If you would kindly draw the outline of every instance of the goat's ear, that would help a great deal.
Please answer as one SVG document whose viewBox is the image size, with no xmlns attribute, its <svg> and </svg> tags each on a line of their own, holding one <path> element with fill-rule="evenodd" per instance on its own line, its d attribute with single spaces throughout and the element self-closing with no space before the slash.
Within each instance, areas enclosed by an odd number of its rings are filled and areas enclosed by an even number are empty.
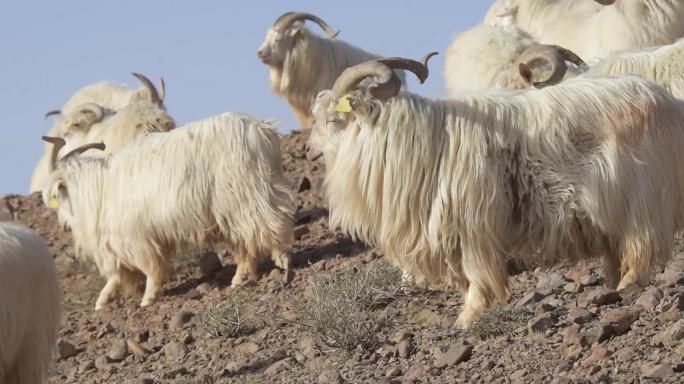
<svg viewBox="0 0 684 384">
<path fill-rule="evenodd" d="M 306 37 L 307 32 L 304 28 L 300 27 L 289 28 L 288 33 L 289 35 L 296 38 L 301 38 Z"/>
</svg>

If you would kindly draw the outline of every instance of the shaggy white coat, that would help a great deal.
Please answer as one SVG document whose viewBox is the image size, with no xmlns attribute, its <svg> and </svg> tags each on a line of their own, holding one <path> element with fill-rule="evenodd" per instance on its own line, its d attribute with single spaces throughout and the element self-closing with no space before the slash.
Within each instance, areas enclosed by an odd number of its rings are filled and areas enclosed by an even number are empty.
<svg viewBox="0 0 684 384">
<path fill-rule="evenodd" d="M 366 61 L 381 57 L 336 38 L 321 37 L 304 28 L 301 23 L 295 23 L 285 31 L 278 31 L 270 28 L 260 49 L 267 49 L 273 58 L 269 66 L 270 73 L 269 84 L 273 92 L 287 101 L 301 127 L 306 129 L 313 127 L 313 118 L 311 114 L 311 108 L 318 93 L 323 90 L 330 89 L 339 75 L 347 68 Z M 397 72 L 403 82 L 404 78 L 403 71 Z"/>
<path fill-rule="evenodd" d="M 24 227 L 8 223 L 0 222 L 0 384 L 39 384 L 43 383 L 50 365 L 59 327 L 61 309 L 60 292 L 53 260 L 41 237 Z"/>
<path fill-rule="evenodd" d="M 494 15 L 502 8 L 518 7 L 518 11 L 507 20 L 498 20 L 499 23 L 515 25 L 527 32 L 539 43 L 560 45 L 571 50 L 586 60 L 605 57 L 611 53 L 619 51 L 632 50 L 673 43 L 684 35 L 684 2 L 680 0 L 616 0 L 615 4 L 603 7 L 592 0 L 499 0 L 492 8 L 485 19 L 485 23 L 496 23 Z"/>
<path fill-rule="evenodd" d="M 647 284 L 652 266 L 671 257 L 674 231 L 682 227 L 684 172 L 680 166 L 684 160 L 684 106 L 664 89 L 640 78 L 628 77 L 616 79 L 575 79 L 541 90 L 465 94 L 455 100 L 431 100 L 405 92 L 385 101 L 376 100 L 360 89 L 351 93 L 352 113 L 334 112 L 330 91 L 321 92 L 313 109 L 316 121 L 308 146 L 324 155 L 327 170 L 325 182 L 331 224 L 375 246 L 418 279 L 434 286 L 458 286 L 465 294 L 465 306 L 457 324 L 465 327 L 476 314 L 506 296 L 506 259 L 535 260 L 548 263 L 604 255 L 608 277 L 621 288 L 632 283 Z"/>
<path fill-rule="evenodd" d="M 170 269 L 169 262 L 179 244 L 186 243 L 202 244 L 226 241 L 231 247 L 238 267 L 233 283 L 238 284 L 256 275 L 257 261 L 270 255 L 279 267 L 287 269 L 292 235 L 293 202 L 281 169 L 280 138 L 270 123 L 246 115 L 227 113 L 187 125 L 165 133 L 153 133 L 140 137 L 116 154 L 100 157 L 74 157 L 61 162 L 51 176 L 46 202 L 51 195 L 59 200 L 59 220 L 71 227 L 77 251 L 81 255 L 92 258 L 107 282 L 96 304 L 96 308 L 102 308 L 122 284 L 127 291 L 135 284 L 135 274 L 143 273 L 147 278 L 143 307 L 153 302 Z"/>
</svg>

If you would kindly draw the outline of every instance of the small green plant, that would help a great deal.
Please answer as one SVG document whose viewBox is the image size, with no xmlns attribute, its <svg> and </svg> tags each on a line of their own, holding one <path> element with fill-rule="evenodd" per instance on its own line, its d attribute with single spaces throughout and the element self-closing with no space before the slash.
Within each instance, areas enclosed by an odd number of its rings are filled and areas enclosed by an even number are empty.
<svg viewBox="0 0 684 384">
<path fill-rule="evenodd" d="M 506 335 L 511 335 L 518 329 L 526 324 L 533 314 L 528 310 L 524 308 L 517 308 L 510 305 L 499 305 L 489 309 L 482 313 L 473 320 L 467 330 L 467 334 L 477 337 L 483 340 L 486 339 Z"/>
<path fill-rule="evenodd" d="M 222 302 L 213 304 L 201 317 L 200 325 L 210 334 L 215 337 L 237 337 L 251 332 L 254 327 L 250 322 L 250 318 L 244 315 L 244 305 L 249 299 L 244 293 L 237 291 L 232 294 L 228 299 Z"/>
<path fill-rule="evenodd" d="M 311 277 L 305 294 L 306 300 L 290 297 L 290 302 L 296 317 L 292 322 L 311 335 L 321 347 L 328 351 L 343 350 L 351 351 L 360 348 L 370 350 L 379 345 L 378 334 L 393 324 L 394 312 L 383 307 L 398 296 L 401 278 L 399 272 L 383 260 L 368 268 L 363 269 L 356 265 L 349 265 L 340 273 Z"/>
</svg>

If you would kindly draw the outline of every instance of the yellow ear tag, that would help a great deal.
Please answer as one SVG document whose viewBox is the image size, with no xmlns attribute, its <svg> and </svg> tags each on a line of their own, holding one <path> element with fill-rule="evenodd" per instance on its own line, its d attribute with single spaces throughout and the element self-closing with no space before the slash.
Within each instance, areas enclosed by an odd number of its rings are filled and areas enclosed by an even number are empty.
<svg viewBox="0 0 684 384">
<path fill-rule="evenodd" d="M 59 204 L 58 205 L 58 200 L 56 196 L 55 195 L 51 195 L 48 201 L 48 207 L 52 209 L 57 209 Z"/>
<path fill-rule="evenodd" d="M 352 107 L 350 103 L 350 99 L 349 95 L 344 95 L 346 96 L 341 97 L 337 103 L 334 107 L 334 111 L 347 113 L 352 111 Z"/>
</svg>

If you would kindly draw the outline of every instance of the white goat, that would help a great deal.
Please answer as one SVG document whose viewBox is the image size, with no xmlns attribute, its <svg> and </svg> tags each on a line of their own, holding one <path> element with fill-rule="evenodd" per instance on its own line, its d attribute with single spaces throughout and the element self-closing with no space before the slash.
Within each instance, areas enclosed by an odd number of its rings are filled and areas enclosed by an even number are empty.
<svg viewBox="0 0 684 384">
<path fill-rule="evenodd" d="M 684 100 L 684 39 L 672 44 L 635 51 L 615 53 L 601 60 L 596 64 L 584 69 L 584 72 L 568 72 L 565 78 L 577 76 L 578 73 L 588 77 L 636 75 L 660 85 L 668 90 L 677 98 Z M 544 61 L 558 73 L 556 77 L 541 83 L 536 83 L 525 77 L 524 73 L 529 73 L 524 64 L 519 68 L 525 83 L 533 83 L 538 87 L 556 84 L 562 79 L 566 69 L 563 64 L 558 61 L 555 47 L 540 45 L 525 52 L 529 56 L 536 56 L 535 61 L 539 62 Z"/>
<path fill-rule="evenodd" d="M 286 99 L 301 128 L 312 128 L 313 122 L 310 110 L 318 92 L 330 88 L 342 71 L 351 66 L 380 57 L 335 38 L 338 34 L 328 24 L 318 17 L 309 13 L 289 12 L 280 16 L 268 30 L 264 41 L 258 50 L 257 57 L 270 68 L 270 87 L 274 93 Z M 307 20 L 315 22 L 326 32 L 327 37 L 321 37 L 314 34 L 302 24 Z M 400 73 L 402 80 L 404 74 Z"/>
<path fill-rule="evenodd" d="M 145 115 L 155 114 L 170 119 L 166 113 L 166 108 L 163 103 L 165 91 L 164 80 L 160 81 L 161 87 L 159 92 L 146 77 L 140 74 L 132 73 L 144 86 L 138 89 L 107 82 L 100 82 L 85 87 L 76 92 L 65 104 L 60 111 L 47 112 L 46 116 L 55 114 L 59 115 L 49 132 L 48 136 L 64 138 L 68 144 L 67 149 L 73 149 L 85 143 L 88 138 L 91 142 L 114 138 L 115 143 L 106 142 L 107 146 L 110 151 L 116 150 L 136 135 L 130 134 L 144 130 L 134 125 L 124 126 L 118 125 L 116 129 L 124 129 L 126 133 L 117 134 L 114 129 L 103 132 L 102 126 L 113 126 L 113 122 L 101 123 L 122 109 L 126 108 L 126 112 L 121 111 L 124 116 L 130 116 L 134 110 L 143 111 Z M 28 192 L 42 191 L 48 178 L 48 170 L 51 150 L 49 145 L 45 144 L 43 153 L 34 170 Z M 99 124 L 101 137 L 94 134 L 89 135 L 90 130 L 95 124 Z M 118 117 L 112 121 L 122 121 L 123 117 Z M 138 119 L 134 124 L 140 124 L 142 120 Z"/>
<path fill-rule="evenodd" d="M 100 309 L 110 302 L 120 286 L 131 293 L 141 272 L 148 278 L 141 306 L 152 304 L 169 272 L 169 262 L 178 245 L 187 242 L 198 244 L 225 241 L 231 246 L 238 267 L 232 283 L 237 286 L 247 279 L 256 277 L 258 261 L 269 254 L 279 268 L 289 269 L 289 250 L 292 240 L 293 202 L 281 167 L 280 137 L 270 123 L 242 114 L 226 113 L 164 133 L 154 133 L 141 137 L 115 154 L 101 157 L 82 158 L 74 155 L 93 148 L 103 149 L 103 144 L 90 144 L 76 149 L 57 161 L 57 154 L 64 141 L 58 138 L 44 138 L 54 144 L 49 187 L 43 197 L 47 205 L 57 209 L 60 221 L 71 228 L 78 254 L 92 258 L 107 281 L 96 303 L 96 309 Z"/>
<path fill-rule="evenodd" d="M 587 59 L 602 58 L 613 52 L 646 48 L 652 46 L 670 44 L 684 35 L 684 2 L 677 0 L 595 0 L 605 6 L 598 8 L 587 0 L 568 0 L 562 1 L 540 0 L 505 0 L 507 10 L 504 14 L 513 20 L 502 24 L 512 23 L 530 34 L 533 38 L 541 43 L 559 45 L 576 52 L 579 56 Z M 501 6 L 500 1 L 489 14 L 484 22 L 491 22 L 492 16 Z"/>
<path fill-rule="evenodd" d="M 51 361 L 61 319 L 60 288 L 58 284 L 53 260 L 41 237 L 24 227 L 13 224 L 0 222 L 0 384 L 40 384 L 44 382 Z"/>
<path fill-rule="evenodd" d="M 538 76 L 544 76 L 538 72 L 546 72 L 546 61 L 539 61 L 525 53 L 532 47 L 538 45 L 528 34 L 513 25 L 505 27 L 480 25 L 458 35 L 447 50 L 444 73 L 447 89 L 450 96 L 457 96 L 460 92 L 493 89 L 522 89 L 530 86 L 520 77 L 519 66 L 522 62 L 536 76 L 530 76 L 530 80 L 534 80 Z M 560 61 L 568 60 L 576 64 L 580 64 L 577 57 L 571 57 L 565 54 Z M 577 72 L 574 67 L 570 67 L 569 77 Z M 560 51 L 561 56 L 568 52 Z"/>
<path fill-rule="evenodd" d="M 314 160 L 323 154 L 326 165 L 325 184 L 331 223 L 375 246 L 417 278 L 435 286 L 458 286 L 464 293 L 465 303 L 456 325 L 466 327 L 473 317 L 507 294 L 505 260 L 509 258 L 547 262 L 605 255 L 607 276 L 621 289 L 633 283 L 647 284 L 653 266 L 671 257 L 675 230 L 683 227 L 684 170 L 677 165 L 684 163 L 684 105 L 659 86 L 637 77 L 576 79 L 541 90 L 512 91 L 465 94 L 454 100 L 434 100 L 403 92 L 391 68 L 411 68 L 424 80 L 428 68 L 411 60 L 385 59 L 354 66 L 343 73 L 330 90 L 319 93 L 314 108 L 315 123 L 308 145 L 308 158 Z M 376 80 L 365 88 L 360 82 L 371 75 Z"/>
</svg>

